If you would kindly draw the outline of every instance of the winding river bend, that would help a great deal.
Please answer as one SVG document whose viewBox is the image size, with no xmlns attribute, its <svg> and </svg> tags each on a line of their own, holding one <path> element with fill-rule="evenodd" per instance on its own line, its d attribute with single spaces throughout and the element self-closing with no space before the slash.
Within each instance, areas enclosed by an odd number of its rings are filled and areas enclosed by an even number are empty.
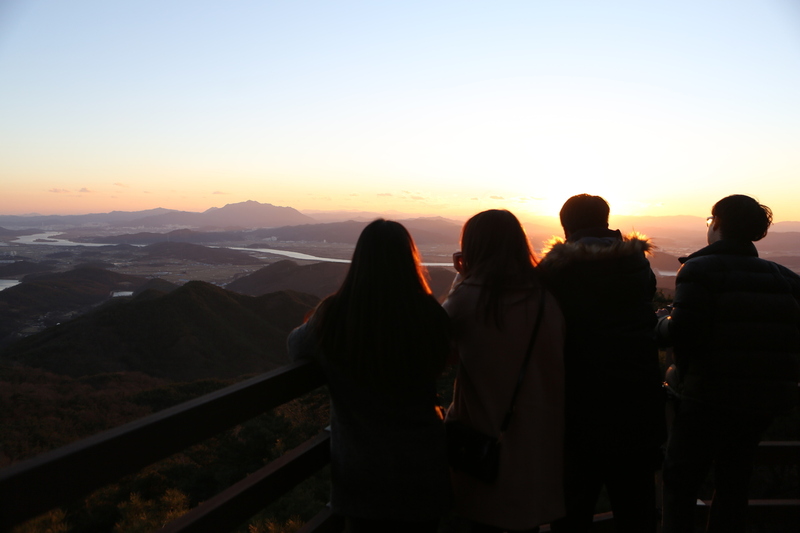
<svg viewBox="0 0 800 533">
<path fill-rule="evenodd" d="M 17 238 L 12 242 L 16 243 L 30 245 L 57 246 L 75 246 L 96 247 L 113 246 L 108 244 L 74 242 L 70 240 L 55 238 L 60 232 L 46 232 L 44 233 L 24 236 Z M 286 257 L 293 259 L 323 262 L 342 263 L 349 263 L 350 259 L 342 259 L 316 256 L 303 253 L 277 249 L 265 248 L 223 247 L 216 247 L 240 251 L 258 252 L 271 254 Z M 17 280 L 0 280 L 0 290 L 13 286 L 19 283 Z M 435 263 L 423 263 L 424 266 L 440 266 L 451 267 L 451 263 Z"/>
</svg>

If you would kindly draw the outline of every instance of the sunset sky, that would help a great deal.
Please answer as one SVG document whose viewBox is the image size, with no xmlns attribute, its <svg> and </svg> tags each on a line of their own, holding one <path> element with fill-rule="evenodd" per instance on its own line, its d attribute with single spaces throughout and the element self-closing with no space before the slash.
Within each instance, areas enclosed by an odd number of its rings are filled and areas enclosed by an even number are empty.
<svg viewBox="0 0 800 533">
<path fill-rule="evenodd" d="M 795 0 L 545 1 L 446 1 L 0 0 L 0 214 L 71 214 L 161 207 L 194 211 L 250 200 L 308 210 L 367 210 L 457 216 L 492 207 L 509 208 L 521 217 L 556 214 L 566 197 L 584 192 L 605 196 L 617 215 L 706 215 L 715 200 L 732 193 L 750 194 L 774 209 L 776 221 L 800 220 L 800 2 Z"/>
</svg>

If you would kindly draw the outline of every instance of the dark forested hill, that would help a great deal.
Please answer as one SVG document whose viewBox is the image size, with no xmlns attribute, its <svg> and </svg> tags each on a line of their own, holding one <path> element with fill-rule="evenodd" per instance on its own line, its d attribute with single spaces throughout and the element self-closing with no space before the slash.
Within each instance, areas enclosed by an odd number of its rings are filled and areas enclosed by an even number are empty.
<svg viewBox="0 0 800 533">
<path fill-rule="evenodd" d="M 302 265 L 290 260 L 282 260 L 266 266 L 246 276 L 240 278 L 226 285 L 227 289 L 246 295 L 257 296 L 271 292 L 288 289 L 302 292 L 322 298 L 338 289 L 345 277 L 350 264 L 322 262 Z"/>
<path fill-rule="evenodd" d="M 40 272 L 47 272 L 53 270 L 54 266 L 53 262 L 36 262 L 25 260 L 22 260 L 0 265 L 0 278 L 11 277 Z"/>
<path fill-rule="evenodd" d="M 286 338 L 290 330 L 301 323 L 306 312 L 316 304 L 319 299 L 309 295 L 287 291 L 252 297 L 230 292 L 205 282 L 193 281 L 166 294 L 147 291 L 129 301 L 115 301 L 76 319 L 50 328 L 12 344 L 0 352 L 0 363 L 20 364 L 74 377 L 110 372 L 138 371 L 155 377 L 185 381 L 206 378 L 225 378 L 267 371 L 287 363 Z"/>
<path fill-rule="evenodd" d="M 44 326 L 61 321 L 75 314 L 79 314 L 109 299 L 113 291 L 134 291 L 145 285 L 149 281 L 142 277 L 123 274 L 96 268 L 78 268 L 65 272 L 32 274 L 23 278 L 23 282 L 0 292 L 0 346 L 7 344 L 21 336 L 21 329 L 27 327 L 34 321 L 40 321 Z"/>
</svg>

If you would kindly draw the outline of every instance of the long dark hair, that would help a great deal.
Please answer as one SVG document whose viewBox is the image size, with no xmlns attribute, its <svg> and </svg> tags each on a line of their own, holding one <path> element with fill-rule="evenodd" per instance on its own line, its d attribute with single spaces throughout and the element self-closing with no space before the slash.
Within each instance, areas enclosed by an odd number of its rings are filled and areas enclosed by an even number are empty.
<svg viewBox="0 0 800 533">
<path fill-rule="evenodd" d="M 447 354 L 449 335 L 446 315 L 431 293 L 416 246 L 410 234 L 402 224 L 378 218 L 365 227 L 357 242 L 348 272 L 339 290 L 322 301 L 315 312 L 315 327 L 325 357 L 338 364 L 348 373 L 368 379 L 381 379 L 397 383 L 435 377 L 442 371 Z"/>
<path fill-rule="evenodd" d="M 478 310 L 485 321 L 493 320 L 498 327 L 502 326 L 502 318 L 501 299 L 505 291 L 539 285 L 535 267 L 537 262 L 527 236 L 518 219 L 508 210 L 487 210 L 475 215 L 463 225 L 461 237 L 461 247 L 463 259 L 465 282 L 469 283 L 470 279 L 477 280 L 481 285 Z"/>
</svg>

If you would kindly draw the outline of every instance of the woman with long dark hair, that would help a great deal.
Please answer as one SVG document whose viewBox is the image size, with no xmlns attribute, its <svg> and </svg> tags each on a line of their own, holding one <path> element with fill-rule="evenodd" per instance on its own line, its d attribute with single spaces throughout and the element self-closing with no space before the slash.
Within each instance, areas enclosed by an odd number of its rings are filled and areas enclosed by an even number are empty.
<svg viewBox="0 0 800 533">
<path fill-rule="evenodd" d="M 482 481 L 455 467 L 452 472 L 456 512 L 470 521 L 473 532 L 537 531 L 539 526 L 563 515 L 563 357 L 564 321 L 556 300 L 541 284 L 535 268 L 536 261 L 525 232 L 516 217 L 507 210 L 488 210 L 473 216 L 462 228 L 461 252 L 453 258 L 461 280 L 443 304 L 452 322 L 459 360 L 453 403 L 447 414 L 447 421 L 456 420 L 487 435 L 500 437 L 499 470 L 493 482 Z M 506 431 L 501 430 L 513 401 L 514 406 Z M 518 392 L 514 401 L 514 391 L 519 381 Z"/>
<path fill-rule="evenodd" d="M 435 532 L 441 515 L 449 510 L 451 497 L 443 429 L 436 389 L 436 380 L 442 371 L 451 348 L 448 317 L 429 289 L 415 244 L 405 227 L 396 222 L 379 219 L 366 226 L 358 240 L 347 275 L 340 289 L 320 303 L 308 321 L 290 334 L 288 343 L 290 356 L 296 360 L 314 360 L 326 375 L 331 397 L 331 504 L 333 511 L 346 517 L 349 532 L 373 531 L 390 532 L 396 531 Z"/>
</svg>

